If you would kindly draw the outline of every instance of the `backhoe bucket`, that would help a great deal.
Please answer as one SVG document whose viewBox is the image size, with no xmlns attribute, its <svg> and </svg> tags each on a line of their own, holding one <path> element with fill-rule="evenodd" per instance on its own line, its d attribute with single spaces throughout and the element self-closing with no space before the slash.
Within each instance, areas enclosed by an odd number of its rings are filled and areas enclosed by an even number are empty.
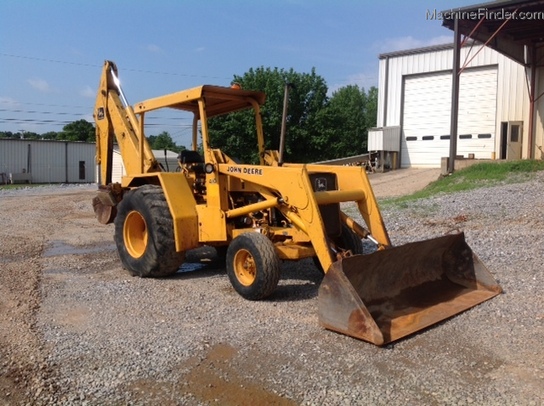
<svg viewBox="0 0 544 406">
<path fill-rule="evenodd" d="M 501 293 L 501 289 L 485 266 L 472 251 L 465 241 L 464 234 L 460 233 L 391 248 L 370 254 L 347 257 L 332 264 L 325 276 L 319 290 L 318 311 L 320 324 L 326 328 L 379 345 L 387 344 L 460 313 Z"/>
</svg>

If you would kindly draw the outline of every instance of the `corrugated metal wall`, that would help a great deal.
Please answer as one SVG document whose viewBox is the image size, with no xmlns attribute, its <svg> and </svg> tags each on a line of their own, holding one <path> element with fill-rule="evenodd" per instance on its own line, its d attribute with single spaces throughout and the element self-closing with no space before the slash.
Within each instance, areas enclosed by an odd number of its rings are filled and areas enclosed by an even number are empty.
<svg viewBox="0 0 544 406">
<path fill-rule="evenodd" d="M 13 139 L 0 139 L 0 173 L 12 173 L 31 172 L 33 183 L 96 183 L 95 156 L 95 143 L 90 143 L 59 141 Z"/>
<path fill-rule="evenodd" d="M 544 67 L 540 67 L 537 72 L 537 76 L 536 97 L 540 97 L 536 104 L 536 115 L 535 113 L 536 126 L 535 139 L 537 147 L 535 149 L 535 157 L 537 158 L 544 159 Z"/>
<path fill-rule="evenodd" d="M 114 150 L 112 157 L 112 182 L 115 183 L 121 183 L 122 177 L 126 175 L 126 171 L 124 166 L 120 152 L 116 150 Z"/>
<path fill-rule="evenodd" d="M 400 148 L 400 127 L 398 126 L 393 127 L 373 128 L 368 131 L 368 151 L 389 151 L 398 152 Z"/>
<path fill-rule="evenodd" d="M 178 154 L 172 151 L 167 151 L 166 161 L 164 154 L 164 150 L 152 150 L 153 153 L 158 162 L 162 165 L 165 171 L 176 172 L 178 167 L 178 159 L 177 161 Z M 126 172 L 122 158 L 120 152 L 114 149 L 112 159 L 112 182 L 115 183 L 116 182 L 121 183 L 123 176 L 126 176 Z"/>
<path fill-rule="evenodd" d="M 436 72 L 451 72 L 453 60 L 453 48 L 446 45 L 416 50 L 394 52 L 380 55 L 380 66 L 379 93 L 377 127 L 401 125 L 403 110 L 403 80 L 408 75 Z M 497 65 L 497 106 L 495 124 L 495 150 L 500 151 L 500 127 L 502 121 L 523 121 L 523 156 L 526 157 L 528 135 L 529 101 L 524 69 L 520 64 L 489 48 L 485 47 L 480 51 L 481 45 L 475 45 L 472 49 L 468 46 L 461 48 L 461 66 L 466 61 L 474 58 L 467 67 L 470 68 Z"/>
</svg>

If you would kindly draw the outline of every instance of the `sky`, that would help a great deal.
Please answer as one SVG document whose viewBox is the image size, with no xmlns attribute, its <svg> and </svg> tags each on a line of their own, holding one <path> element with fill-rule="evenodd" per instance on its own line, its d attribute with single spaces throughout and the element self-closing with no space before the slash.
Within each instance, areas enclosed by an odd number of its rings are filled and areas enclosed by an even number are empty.
<svg viewBox="0 0 544 406">
<path fill-rule="evenodd" d="M 378 84 L 378 57 L 382 53 L 453 42 L 453 33 L 442 26 L 442 21 L 428 17 L 435 11 L 453 10 L 480 2 L 461 0 L 233 0 L 0 0 L 0 131 L 44 133 L 50 131 L 60 132 L 67 123 L 83 119 L 91 122 L 97 88 L 104 59 L 116 62 L 124 92 L 130 104 L 204 84 L 229 86 L 234 75 L 242 75 L 251 68 L 269 67 L 308 73 L 314 68 L 317 74 L 324 78 L 331 94 L 342 86 L 355 85 L 367 89 Z M 167 130 L 178 145 L 189 145 L 190 131 L 187 126 L 168 117 L 155 117 L 152 136 Z"/>
</svg>

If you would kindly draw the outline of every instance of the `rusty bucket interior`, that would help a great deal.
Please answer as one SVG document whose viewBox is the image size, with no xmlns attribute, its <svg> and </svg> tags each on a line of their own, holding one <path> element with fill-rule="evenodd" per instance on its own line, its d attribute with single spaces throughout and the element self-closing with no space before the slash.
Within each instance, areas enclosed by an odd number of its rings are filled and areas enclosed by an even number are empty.
<svg viewBox="0 0 544 406">
<path fill-rule="evenodd" d="M 347 257 L 332 264 L 325 276 L 319 290 L 318 303 L 319 323 L 326 328 L 379 345 L 387 344 L 453 316 L 498 295 L 502 290 L 488 270 L 467 245 L 463 232 L 391 248 L 370 254 Z"/>
</svg>

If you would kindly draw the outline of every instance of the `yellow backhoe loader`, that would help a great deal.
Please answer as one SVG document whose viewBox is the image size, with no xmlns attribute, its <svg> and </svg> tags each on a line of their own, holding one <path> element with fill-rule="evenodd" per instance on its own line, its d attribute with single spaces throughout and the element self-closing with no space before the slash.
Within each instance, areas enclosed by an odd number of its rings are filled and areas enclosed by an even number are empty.
<svg viewBox="0 0 544 406">
<path fill-rule="evenodd" d="M 501 289 L 467 244 L 462 233 L 396 247 L 392 245 L 366 173 L 361 167 L 283 163 L 283 130 L 279 151 L 265 149 L 260 110 L 265 101 L 264 93 L 231 87 L 205 85 L 129 105 L 119 83 L 117 68 L 113 62 L 106 61 L 103 68 L 94 111 L 97 139 L 97 162 L 100 166 L 100 187 L 92 205 L 98 220 L 105 224 L 114 222 L 116 244 L 122 264 L 133 276 L 160 277 L 176 273 L 184 261 L 186 251 L 204 246 L 212 246 L 226 253 L 226 270 L 233 288 L 245 299 L 260 300 L 272 294 L 280 278 L 282 260 L 298 260 L 312 257 L 325 274 L 318 293 L 318 319 L 325 328 L 380 345 L 399 339 L 472 307 L 500 293 Z M 158 109 L 180 110 L 192 114 L 192 149 L 180 153 L 178 173 L 165 172 L 157 162 L 144 135 L 145 115 Z M 256 142 L 260 161 L 258 165 L 241 164 L 210 144 L 208 119 L 246 109 L 254 111 Z M 112 183 L 112 154 L 115 138 L 127 173 L 120 183 Z M 354 202 L 364 221 L 364 227 L 341 210 L 341 202 Z M 376 245 L 375 253 L 363 254 L 362 238 Z"/>
</svg>

